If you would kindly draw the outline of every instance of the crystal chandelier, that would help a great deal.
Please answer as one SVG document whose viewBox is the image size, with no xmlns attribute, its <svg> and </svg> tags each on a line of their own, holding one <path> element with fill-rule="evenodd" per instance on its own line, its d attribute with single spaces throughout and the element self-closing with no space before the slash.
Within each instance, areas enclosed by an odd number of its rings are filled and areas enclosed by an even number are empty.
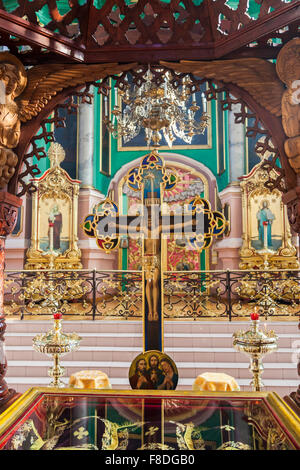
<svg viewBox="0 0 300 470">
<path fill-rule="evenodd" d="M 145 76 L 145 81 L 139 87 L 128 82 L 124 90 L 115 89 L 115 105 L 112 113 L 113 117 L 111 122 L 108 115 L 108 104 L 107 97 L 104 97 L 104 106 L 105 122 L 114 139 L 120 137 L 127 143 L 139 134 L 143 127 L 145 131 L 145 139 L 148 147 L 153 142 L 154 146 L 158 146 L 163 136 L 170 148 L 177 137 L 190 145 L 194 135 L 204 133 L 210 118 L 207 113 L 207 101 L 203 92 L 201 96 L 202 106 L 198 106 L 196 100 L 196 94 L 190 91 L 196 89 L 188 76 L 183 79 L 182 85 L 176 88 L 172 85 L 170 72 L 165 72 L 164 81 L 160 86 L 154 82 L 152 73 L 149 68 Z M 118 91 L 121 98 L 121 106 L 118 102 Z"/>
</svg>

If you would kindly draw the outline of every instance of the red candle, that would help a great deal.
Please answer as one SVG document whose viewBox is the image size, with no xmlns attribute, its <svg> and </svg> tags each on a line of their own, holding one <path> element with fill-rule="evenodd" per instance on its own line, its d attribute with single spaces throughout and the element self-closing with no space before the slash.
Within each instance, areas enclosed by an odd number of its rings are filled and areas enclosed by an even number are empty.
<svg viewBox="0 0 300 470">
<path fill-rule="evenodd" d="M 57 313 L 53 315 L 53 316 L 55 320 L 59 320 L 62 319 L 62 314 L 61 313 Z"/>
<path fill-rule="evenodd" d="M 259 318 L 259 314 L 255 312 L 253 313 L 251 313 L 250 318 L 251 316 L 251 320 L 258 320 Z"/>
</svg>

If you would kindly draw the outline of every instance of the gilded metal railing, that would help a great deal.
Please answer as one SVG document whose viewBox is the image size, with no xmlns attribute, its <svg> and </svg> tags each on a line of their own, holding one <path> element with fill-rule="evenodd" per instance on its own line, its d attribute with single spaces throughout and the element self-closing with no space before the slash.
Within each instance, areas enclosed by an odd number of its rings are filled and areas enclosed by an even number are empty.
<svg viewBox="0 0 300 470">
<path fill-rule="evenodd" d="M 4 299 L 6 315 L 18 315 L 22 319 L 27 316 L 52 314 L 59 311 L 64 315 L 71 316 L 100 317 L 138 318 L 142 316 L 142 304 L 143 276 L 141 271 L 115 271 L 77 270 L 72 271 L 64 270 L 60 271 L 46 270 L 41 271 L 35 270 L 5 271 L 5 292 Z"/>
<path fill-rule="evenodd" d="M 300 270 L 292 270 L 262 271 L 258 270 L 248 271 L 231 271 L 187 271 L 165 272 L 163 280 L 164 300 L 164 312 L 165 318 L 191 318 L 196 319 L 221 317 L 228 318 L 248 316 L 255 306 L 259 311 L 266 319 L 270 316 L 292 317 L 300 314 Z"/>
<path fill-rule="evenodd" d="M 182 318 L 197 320 L 203 318 L 222 318 L 226 319 L 239 318 L 249 315 L 255 306 L 264 317 L 293 317 L 300 314 L 300 270 L 254 271 L 227 271 L 186 271 L 164 272 L 162 282 L 163 311 L 165 319 Z M 87 270 L 65 271 L 35 271 L 5 271 L 5 315 L 18 315 L 22 319 L 27 316 L 52 314 L 58 311 L 68 316 L 81 316 L 91 318 L 142 318 L 144 282 L 142 271 L 105 271 Z"/>
</svg>

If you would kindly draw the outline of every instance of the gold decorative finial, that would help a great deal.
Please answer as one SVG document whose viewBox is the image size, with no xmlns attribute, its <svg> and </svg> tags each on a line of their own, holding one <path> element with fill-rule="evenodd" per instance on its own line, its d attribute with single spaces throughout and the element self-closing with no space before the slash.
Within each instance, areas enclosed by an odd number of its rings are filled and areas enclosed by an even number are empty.
<svg viewBox="0 0 300 470">
<path fill-rule="evenodd" d="M 48 153 L 48 155 L 50 162 L 50 166 L 51 168 L 55 167 L 59 167 L 61 163 L 65 158 L 65 152 L 63 147 L 58 143 L 51 143 Z"/>
</svg>

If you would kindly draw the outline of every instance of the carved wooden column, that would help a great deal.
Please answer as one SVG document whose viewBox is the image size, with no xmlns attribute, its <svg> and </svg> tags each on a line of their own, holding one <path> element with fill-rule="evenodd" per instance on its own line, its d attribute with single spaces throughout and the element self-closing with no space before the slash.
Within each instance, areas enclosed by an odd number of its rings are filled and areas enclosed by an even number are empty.
<svg viewBox="0 0 300 470">
<path fill-rule="evenodd" d="M 295 187 L 288 190 L 283 196 L 283 201 L 287 206 L 287 211 L 290 224 L 293 230 L 300 235 L 300 83 L 299 79 L 300 75 L 300 38 L 295 38 L 286 43 L 277 56 L 276 66 L 277 76 L 286 84 L 286 89 L 282 97 L 281 107 L 282 111 L 282 123 L 286 138 L 284 145 L 284 149 L 290 164 L 297 175 L 297 179 Z M 300 415 L 300 384 L 298 390 L 287 397 L 284 398 L 294 410 Z M 298 359 L 298 375 L 300 375 L 300 356 Z M 297 327 L 300 329 L 300 322 Z"/>
<path fill-rule="evenodd" d="M 7 363 L 4 346 L 4 335 L 6 327 L 4 312 L 4 279 L 5 257 L 5 239 L 12 231 L 15 225 L 17 219 L 18 209 L 22 204 L 22 200 L 16 196 L 1 190 L 0 195 L 0 411 L 16 396 L 16 392 L 8 388 L 4 378 L 7 370 Z"/>
</svg>

